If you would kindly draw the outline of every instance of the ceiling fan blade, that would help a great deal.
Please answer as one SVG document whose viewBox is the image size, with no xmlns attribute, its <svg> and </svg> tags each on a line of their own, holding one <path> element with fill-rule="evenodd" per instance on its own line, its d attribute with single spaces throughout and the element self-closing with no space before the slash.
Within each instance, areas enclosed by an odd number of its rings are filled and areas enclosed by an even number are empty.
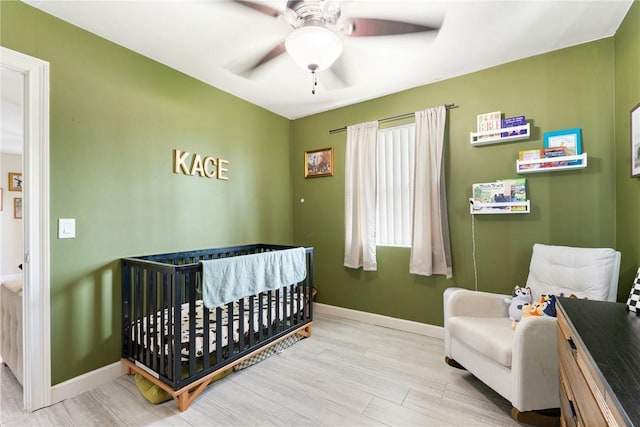
<svg viewBox="0 0 640 427">
<path fill-rule="evenodd" d="M 276 18 L 283 14 L 278 10 L 263 4 L 255 3 L 250 1 L 238 0 L 233 0 L 234 2 L 244 6 L 265 14 Z"/>
<path fill-rule="evenodd" d="M 364 18 L 347 18 L 342 28 L 344 35 L 352 37 L 358 37 L 381 36 L 407 34 L 412 33 L 432 31 L 437 31 L 440 27 L 433 27 L 405 22 L 382 19 Z"/>
<path fill-rule="evenodd" d="M 270 61 L 284 53 L 285 49 L 284 41 L 283 40 L 265 54 L 261 56 L 256 60 L 247 59 L 241 60 L 237 60 L 225 67 L 232 72 L 239 75 L 243 75 L 246 77 L 253 71 Z"/>
<path fill-rule="evenodd" d="M 249 71 L 255 69 L 282 54 L 286 52 L 284 40 L 272 49 L 250 68 Z"/>
</svg>

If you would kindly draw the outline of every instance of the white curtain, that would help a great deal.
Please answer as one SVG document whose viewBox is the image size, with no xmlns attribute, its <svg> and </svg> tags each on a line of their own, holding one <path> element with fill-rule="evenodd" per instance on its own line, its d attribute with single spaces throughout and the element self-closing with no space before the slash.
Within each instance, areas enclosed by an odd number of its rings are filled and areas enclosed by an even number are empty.
<svg viewBox="0 0 640 427">
<path fill-rule="evenodd" d="M 452 277 L 452 270 L 449 231 L 447 216 L 443 147 L 446 118 L 446 110 L 444 106 L 440 106 L 420 111 L 415 113 L 416 126 L 416 155 L 412 244 L 410 256 L 410 273 L 428 276 L 435 274 L 445 275 L 448 279 Z"/>
<path fill-rule="evenodd" d="M 347 127 L 347 140 L 345 168 L 345 249 L 344 266 L 351 268 L 362 268 L 367 271 L 377 271 L 376 252 L 376 240 L 375 236 L 376 226 L 376 147 L 378 121 L 374 121 Z"/>
</svg>

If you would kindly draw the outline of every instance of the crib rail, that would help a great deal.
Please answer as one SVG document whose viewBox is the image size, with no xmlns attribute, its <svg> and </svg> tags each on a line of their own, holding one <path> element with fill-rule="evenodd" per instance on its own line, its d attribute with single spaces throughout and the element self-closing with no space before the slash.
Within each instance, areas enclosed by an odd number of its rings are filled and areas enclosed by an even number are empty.
<svg viewBox="0 0 640 427">
<path fill-rule="evenodd" d="M 305 280 L 274 291 L 268 291 L 210 310 L 201 310 L 202 316 L 198 319 L 196 305 L 202 299 L 201 278 L 201 265 L 198 261 L 225 257 L 246 255 L 268 251 L 287 249 L 292 246 L 258 244 L 126 258 L 122 260 L 123 287 L 122 302 L 122 356 L 176 390 L 224 367 L 312 321 L 313 316 L 311 299 L 313 284 L 313 248 L 306 248 L 307 276 Z M 182 320 L 183 306 L 189 308 L 187 326 L 183 327 Z M 189 350 L 183 352 L 182 335 L 187 334 L 188 342 L 184 344 Z M 215 333 L 215 349 L 209 346 L 212 333 Z M 211 332 L 209 327 L 211 320 L 216 322 L 215 330 Z M 248 323 L 242 320 L 235 324 L 234 319 L 245 319 L 246 315 Z"/>
</svg>

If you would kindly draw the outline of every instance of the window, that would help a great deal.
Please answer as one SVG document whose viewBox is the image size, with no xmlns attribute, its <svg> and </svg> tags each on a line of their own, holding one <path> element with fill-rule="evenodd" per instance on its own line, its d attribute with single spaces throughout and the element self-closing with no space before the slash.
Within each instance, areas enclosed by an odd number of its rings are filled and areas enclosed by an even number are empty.
<svg viewBox="0 0 640 427">
<path fill-rule="evenodd" d="M 377 208 L 376 235 L 376 244 L 380 246 L 411 246 L 414 181 L 415 143 L 415 124 L 401 126 L 379 130 L 377 138 L 377 187 L 376 204 Z"/>
</svg>

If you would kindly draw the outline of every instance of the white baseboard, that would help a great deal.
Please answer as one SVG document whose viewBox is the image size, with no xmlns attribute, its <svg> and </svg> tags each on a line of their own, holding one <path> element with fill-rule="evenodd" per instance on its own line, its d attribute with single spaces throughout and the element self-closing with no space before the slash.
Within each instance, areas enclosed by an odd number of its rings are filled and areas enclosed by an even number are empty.
<svg viewBox="0 0 640 427">
<path fill-rule="evenodd" d="M 54 404 L 90 390 L 112 381 L 127 373 L 127 369 L 124 364 L 119 361 L 76 377 L 51 387 L 51 404 Z"/>
<path fill-rule="evenodd" d="M 344 308 L 320 303 L 314 303 L 313 308 L 315 313 L 331 315 L 361 322 L 390 328 L 431 337 L 443 339 L 444 335 L 443 327 L 407 320 L 371 313 Z"/>
</svg>

